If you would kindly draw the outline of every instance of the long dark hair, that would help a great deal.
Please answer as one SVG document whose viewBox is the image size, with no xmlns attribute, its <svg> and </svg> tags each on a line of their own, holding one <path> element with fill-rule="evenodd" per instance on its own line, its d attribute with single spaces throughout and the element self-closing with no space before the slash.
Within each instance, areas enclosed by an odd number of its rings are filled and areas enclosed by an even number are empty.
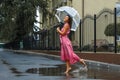
<svg viewBox="0 0 120 80">
<path fill-rule="evenodd" d="M 71 30 L 72 22 L 72 17 L 70 15 L 66 15 L 69 17 L 69 22 L 68 22 L 70 26 L 70 28 Z M 68 36 L 71 41 L 72 39 L 72 34 L 73 30 L 72 32 L 70 29 L 70 34 Z"/>
<path fill-rule="evenodd" d="M 72 23 L 72 17 L 70 15 L 66 15 L 69 17 L 69 22 L 68 22 L 70 26 L 71 29 Z"/>
</svg>

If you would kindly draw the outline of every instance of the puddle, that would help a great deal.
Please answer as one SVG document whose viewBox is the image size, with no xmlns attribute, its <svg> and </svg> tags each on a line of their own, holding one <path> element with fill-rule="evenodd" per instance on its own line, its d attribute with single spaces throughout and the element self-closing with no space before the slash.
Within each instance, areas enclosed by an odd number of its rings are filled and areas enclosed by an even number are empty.
<svg viewBox="0 0 120 80">
<path fill-rule="evenodd" d="M 72 66 L 72 69 L 69 74 L 66 75 L 69 76 L 73 78 L 88 79 L 119 79 L 120 77 L 119 73 L 120 74 L 119 72 L 111 72 L 107 70 L 103 69 L 99 69 L 89 68 L 87 72 L 83 71 L 80 71 L 76 73 L 73 73 L 73 69 L 74 70 L 78 68 L 77 66 Z M 64 74 L 65 69 L 65 65 L 57 65 L 57 67 L 53 67 L 52 69 L 52 67 L 48 68 L 31 68 L 26 70 L 26 73 L 34 74 L 38 74 L 44 76 L 63 76 L 67 74 Z"/>
<path fill-rule="evenodd" d="M 15 68 L 10 68 L 10 70 L 13 72 L 11 73 L 20 74 L 22 73 Z"/>
<path fill-rule="evenodd" d="M 38 74 L 42 74 L 44 76 L 59 76 L 63 74 L 61 73 L 65 71 L 65 65 L 58 65 L 55 67 L 51 67 L 45 68 L 47 67 L 43 68 L 31 68 L 26 70 L 26 73 Z"/>
<path fill-rule="evenodd" d="M 81 71 L 76 73 L 73 73 L 73 69 L 74 70 L 78 68 L 77 66 L 73 66 L 72 64 L 71 68 L 72 66 L 72 70 L 68 73 L 70 74 L 66 74 L 64 73 L 66 68 L 65 65 L 66 64 L 62 65 L 57 65 L 57 67 L 41 68 L 31 68 L 26 70 L 26 73 L 34 74 L 38 74 L 44 76 L 63 76 L 67 75 L 68 77 L 68 75 L 72 77 L 80 77 L 80 76 L 84 77 L 82 76 L 87 77 L 87 73 L 85 71 Z"/>
</svg>

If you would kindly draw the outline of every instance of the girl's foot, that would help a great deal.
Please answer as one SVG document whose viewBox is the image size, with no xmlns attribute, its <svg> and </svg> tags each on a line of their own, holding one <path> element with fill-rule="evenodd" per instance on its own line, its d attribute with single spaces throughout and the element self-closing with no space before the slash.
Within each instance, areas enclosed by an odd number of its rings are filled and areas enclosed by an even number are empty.
<svg viewBox="0 0 120 80">
<path fill-rule="evenodd" d="M 85 66 L 83 67 L 87 67 L 86 63 L 85 63 L 84 59 L 81 59 L 80 62 Z"/>
<path fill-rule="evenodd" d="M 71 67 L 69 68 L 64 72 L 67 73 L 71 70 Z"/>
</svg>

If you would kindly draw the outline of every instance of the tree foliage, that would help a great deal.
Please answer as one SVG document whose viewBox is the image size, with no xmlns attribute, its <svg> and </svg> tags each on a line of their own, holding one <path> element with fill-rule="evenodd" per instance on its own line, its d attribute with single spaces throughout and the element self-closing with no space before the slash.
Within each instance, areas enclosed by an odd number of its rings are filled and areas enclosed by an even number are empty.
<svg viewBox="0 0 120 80">
<path fill-rule="evenodd" d="M 113 23 L 108 25 L 107 26 L 104 32 L 104 34 L 107 36 L 114 36 L 115 31 L 114 33 L 115 29 L 115 27 Z M 117 35 L 120 35 L 120 23 L 118 23 L 117 26 Z"/>
<path fill-rule="evenodd" d="M 17 40 L 21 40 L 24 36 L 30 34 L 28 33 L 32 32 L 32 29 L 35 21 L 36 7 L 39 6 L 42 10 L 43 14 L 47 14 L 47 9 L 46 11 L 47 3 L 45 0 L 0 0 L 0 39 L 9 40 L 7 41 Z"/>
</svg>

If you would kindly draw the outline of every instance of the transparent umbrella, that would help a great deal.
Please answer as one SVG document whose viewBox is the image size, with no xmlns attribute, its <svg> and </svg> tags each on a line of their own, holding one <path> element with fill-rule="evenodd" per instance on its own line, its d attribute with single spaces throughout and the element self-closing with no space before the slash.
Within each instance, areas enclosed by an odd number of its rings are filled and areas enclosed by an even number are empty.
<svg viewBox="0 0 120 80">
<path fill-rule="evenodd" d="M 56 9 L 57 10 L 55 15 L 59 22 L 63 22 L 63 18 L 67 15 L 70 15 L 72 18 L 72 24 L 71 29 L 72 31 L 76 31 L 76 30 L 79 25 L 80 21 L 80 17 L 78 11 L 77 13 L 77 9 L 76 11 L 73 7 L 65 6 L 63 6 Z"/>
</svg>

